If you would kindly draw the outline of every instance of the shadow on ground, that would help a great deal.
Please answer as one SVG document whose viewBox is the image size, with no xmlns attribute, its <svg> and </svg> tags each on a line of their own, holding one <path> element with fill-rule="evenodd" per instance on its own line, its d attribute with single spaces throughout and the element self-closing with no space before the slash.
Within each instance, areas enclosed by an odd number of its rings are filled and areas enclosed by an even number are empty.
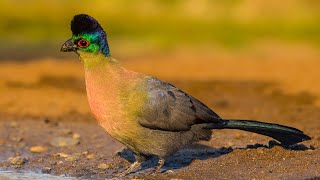
<svg viewBox="0 0 320 180">
<path fill-rule="evenodd" d="M 167 158 L 165 164 L 162 169 L 162 173 L 163 172 L 170 170 L 180 169 L 188 166 L 195 160 L 206 160 L 212 158 L 217 158 L 221 156 L 232 152 L 237 149 L 242 150 L 255 149 L 262 148 L 271 149 L 275 147 L 275 146 L 279 146 L 287 150 L 298 151 L 312 150 L 316 149 L 312 146 L 308 147 L 302 144 L 298 144 L 292 145 L 288 147 L 284 147 L 279 143 L 271 139 L 267 145 L 257 143 L 252 145 L 248 145 L 243 148 L 236 148 L 228 147 L 214 148 L 206 145 L 200 144 L 195 144 L 191 145 L 186 148 L 179 151 L 173 155 Z M 144 164 L 143 162 L 141 169 L 131 174 L 140 173 L 151 174 L 153 169 L 157 167 L 158 163 L 158 157 L 150 157 Z M 116 154 L 132 163 L 136 160 L 134 157 L 133 152 L 126 148 Z"/>
</svg>

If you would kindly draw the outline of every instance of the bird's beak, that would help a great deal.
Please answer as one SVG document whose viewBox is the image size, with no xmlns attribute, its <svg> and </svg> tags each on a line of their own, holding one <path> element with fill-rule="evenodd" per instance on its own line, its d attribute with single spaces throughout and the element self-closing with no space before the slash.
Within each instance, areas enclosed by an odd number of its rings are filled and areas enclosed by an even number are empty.
<svg viewBox="0 0 320 180">
<path fill-rule="evenodd" d="M 77 50 L 77 46 L 72 42 L 72 39 L 70 39 L 66 41 L 62 46 L 60 51 L 63 52 L 69 52 Z"/>
</svg>

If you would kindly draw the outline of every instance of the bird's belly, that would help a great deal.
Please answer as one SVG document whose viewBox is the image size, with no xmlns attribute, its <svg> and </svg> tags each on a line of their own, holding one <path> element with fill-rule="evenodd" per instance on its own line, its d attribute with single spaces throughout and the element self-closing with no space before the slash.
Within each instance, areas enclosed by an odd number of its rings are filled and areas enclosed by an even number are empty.
<svg viewBox="0 0 320 180">
<path fill-rule="evenodd" d="M 137 119 L 131 119 L 131 116 L 128 116 L 119 109 L 120 107 L 111 106 L 112 102 L 108 102 L 111 104 L 103 104 L 95 101 L 91 99 L 89 104 L 93 114 L 98 122 L 108 134 L 122 143 L 136 153 L 141 153 L 147 155 L 157 155 L 163 157 L 174 152 L 183 146 L 186 142 L 181 141 L 189 141 L 192 139 L 191 134 L 188 133 L 182 137 L 180 133 L 175 132 L 171 132 L 156 130 L 152 130 L 148 128 L 143 127 L 138 123 Z"/>
</svg>

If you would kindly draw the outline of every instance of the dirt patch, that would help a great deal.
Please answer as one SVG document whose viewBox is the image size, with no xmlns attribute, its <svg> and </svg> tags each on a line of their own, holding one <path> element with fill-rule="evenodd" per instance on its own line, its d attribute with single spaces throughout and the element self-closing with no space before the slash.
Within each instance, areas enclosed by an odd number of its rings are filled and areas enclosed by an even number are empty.
<svg viewBox="0 0 320 180">
<path fill-rule="evenodd" d="M 154 158 L 144 164 L 142 170 L 128 176 L 149 179 L 166 179 L 170 178 L 189 179 L 208 179 L 213 177 L 217 179 L 276 179 L 298 179 L 320 177 L 320 137 L 319 133 L 320 125 L 320 113 L 319 108 L 315 106 L 316 96 L 306 92 L 288 95 L 278 88 L 277 82 L 268 81 L 210 80 L 181 80 L 171 82 L 180 88 L 200 99 L 224 118 L 253 119 L 292 126 L 302 130 L 312 137 L 312 140 L 286 150 L 269 138 L 247 132 L 232 130 L 215 130 L 212 140 L 191 146 L 179 152 L 168 159 L 165 165 L 166 172 L 156 175 L 150 175 L 157 162 Z M 115 174 L 125 169 L 134 160 L 130 151 L 121 149 L 122 145 L 109 136 L 98 126 L 87 108 L 82 74 L 58 74 L 44 75 L 40 73 L 28 81 L 22 78 L 11 78 L 2 83 L 2 91 L 7 93 L 5 100 L 1 99 L 0 124 L 0 169 L 23 170 L 52 174 L 96 179 L 101 178 L 111 178 Z M 75 138 L 81 142 L 74 145 L 58 147 L 52 145 L 51 141 L 56 137 Z M 19 164 L 12 163 L 8 158 L 18 156 L 25 158 L 26 162 Z M 30 147 L 41 146 L 48 148 L 45 152 L 35 153 L 31 152 Z"/>
</svg>

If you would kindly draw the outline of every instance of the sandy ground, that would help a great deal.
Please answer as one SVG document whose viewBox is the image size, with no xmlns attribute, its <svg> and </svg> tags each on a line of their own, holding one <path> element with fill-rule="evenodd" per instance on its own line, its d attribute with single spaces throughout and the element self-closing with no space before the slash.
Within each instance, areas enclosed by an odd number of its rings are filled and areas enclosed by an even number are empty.
<svg viewBox="0 0 320 180">
<path fill-rule="evenodd" d="M 242 55 L 236 58 L 225 55 L 217 56 L 206 55 L 202 57 L 179 54 L 169 56 L 147 57 L 153 61 L 134 57 L 131 61 L 124 59 L 124 65 L 128 68 L 154 75 L 170 82 L 204 102 L 222 117 L 242 119 L 253 119 L 292 126 L 301 129 L 313 139 L 304 143 L 285 149 L 269 138 L 251 133 L 233 130 L 217 130 L 210 141 L 191 146 L 169 158 L 165 166 L 169 171 L 156 175 L 149 175 L 156 164 L 156 159 L 152 159 L 146 163 L 141 171 L 132 174 L 127 178 L 162 179 L 299 179 L 320 177 L 320 115 L 318 98 L 320 94 L 320 85 L 316 81 L 320 76 L 318 69 L 320 63 L 318 54 L 312 56 L 306 55 L 302 57 L 292 53 L 286 58 L 279 56 L 257 60 L 253 57 Z M 82 66 L 77 60 L 56 61 L 46 60 L 21 63 L 3 62 L 0 67 L 0 169 L 31 171 L 60 175 L 88 178 L 112 178 L 114 174 L 125 169 L 133 159 L 132 154 L 124 149 L 122 145 L 107 135 L 95 122 L 87 105 Z M 59 137 L 73 141 L 75 145 L 61 144 L 57 146 L 53 142 Z M 32 152 L 37 145 L 39 153 Z M 19 161 L 14 161 L 12 157 L 18 157 Z"/>
</svg>

